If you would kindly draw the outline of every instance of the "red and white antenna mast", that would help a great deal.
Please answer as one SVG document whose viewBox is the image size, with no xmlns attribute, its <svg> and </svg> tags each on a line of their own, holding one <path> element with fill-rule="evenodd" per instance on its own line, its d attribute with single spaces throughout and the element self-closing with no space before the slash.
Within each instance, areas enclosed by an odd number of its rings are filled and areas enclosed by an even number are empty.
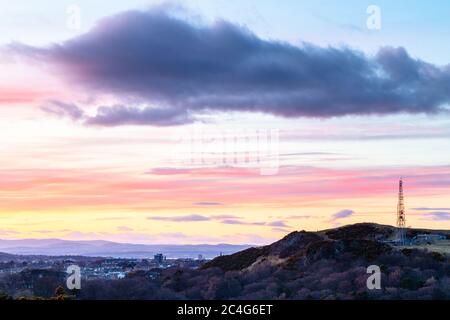
<svg viewBox="0 0 450 320">
<path fill-rule="evenodd" d="M 405 234 L 406 218 L 404 201 L 403 184 L 403 179 L 401 178 L 399 182 L 398 207 L 397 205 L 397 220 L 398 236 L 398 240 L 402 242 L 402 244 L 405 240 Z"/>
</svg>

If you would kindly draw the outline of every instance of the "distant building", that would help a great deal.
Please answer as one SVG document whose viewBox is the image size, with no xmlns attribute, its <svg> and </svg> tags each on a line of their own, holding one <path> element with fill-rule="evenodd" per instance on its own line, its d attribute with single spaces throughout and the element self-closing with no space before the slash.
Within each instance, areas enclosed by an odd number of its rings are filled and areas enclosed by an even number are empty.
<svg viewBox="0 0 450 320">
<path fill-rule="evenodd" d="M 198 255 L 198 260 L 201 261 L 205 260 L 204 259 L 203 255 L 201 254 Z"/>
<path fill-rule="evenodd" d="M 165 258 L 163 254 L 161 253 L 157 253 L 159 254 L 154 255 L 154 262 L 160 264 L 162 264 L 164 262 Z"/>
</svg>

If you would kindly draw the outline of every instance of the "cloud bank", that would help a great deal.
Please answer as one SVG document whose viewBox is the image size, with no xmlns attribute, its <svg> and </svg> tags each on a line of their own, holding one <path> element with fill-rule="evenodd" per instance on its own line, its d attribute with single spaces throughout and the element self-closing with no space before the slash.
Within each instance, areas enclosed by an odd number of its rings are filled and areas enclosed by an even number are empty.
<svg viewBox="0 0 450 320">
<path fill-rule="evenodd" d="M 320 47 L 306 43 L 298 47 L 287 43 L 262 39 L 246 28 L 222 20 L 208 25 L 195 24 L 161 9 L 152 9 L 148 11 L 128 11 L 103 19 L 90 31 L 67 41 L 43 47 L 14 43 L 8 46 L 9 52 L 49 66 L 67 81 L 90 92 L 115 96 L 120 103 L 99 108 L 96 115 L 86 117 L 85 122 L 92 125 L 115 126 L 123 124 L 178 125 L 195 121 L 195 115 L 199 113 L 222 111 L 260 112 L 283 117 L 330 117 L 350 115 L 383 115 L 399 113 L 423 113 L 432 114 L 445 111 L 450 100 L 450 66 L 441 67 L 411 57 L 404 48 L 382 47 L 375 56 L 368 56 L 361 52 L 348 48 Z M 74 108 L 61 107 L 73 118 L 78 116 Z"/>
</svg>

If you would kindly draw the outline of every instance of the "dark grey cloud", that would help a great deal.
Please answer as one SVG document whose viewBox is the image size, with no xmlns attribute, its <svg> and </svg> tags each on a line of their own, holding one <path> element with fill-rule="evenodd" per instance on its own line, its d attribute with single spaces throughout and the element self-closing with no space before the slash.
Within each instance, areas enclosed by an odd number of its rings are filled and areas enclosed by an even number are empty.
<svg viewBox="0 0 450 320">
<path fill-rule="evenodd" d="M 72 120 L 81 120 L 88 125 L 106 126 L 129 125 L 141 125 L 164 126 L 173 126 L 195 122 L 195 118 L 185 110 L 171 108 L 153 107 L 128 107 L 123 105 L 105 106 L 97 108 L 96 114 L 92 116 L 88 115 L 79 107 L 73 103 L 67 103 L 56 100 L 51 100 L 40 108 L 45 112 L 60 117 L 70 118 Z"/>
<path fill-rule="evenodd" d="M 160 9 L 145 11 L 128 11 L 103 19 L 89 32 L 66 41 L 41 48 L 15 43 L 8 47 L 10 52 L 53 67 L 65 79 L 94 93 L 103 93 L 115 96 L 123 105 L 99 108 L 97 115 L 85 120 L 89 124 L 111 126 L 126 124 L 174 125 L 195 121 L 193 114 L 218 111 L 246 111 L 267 113 L 284 117 L 334 117 L 332 116 L 407 113 L 425 113 L 432 114 L 445 111 L 450 100 L 450 67 L 437 66 L 412 57 L 402 48 L 383 48 L 373 57 L 346 47 L 320 47 L 310 44 L 295 46 L 286 43 L 261 39 L 246 28 L 224 21 L 218 21 L 210 25 L 193 24 Z"/>
<path fill-rule="evenodd" d="M 165 126 L 171 126 L 190 123 L 195 119 L 184 110 L 172 108 L 162 108 L 146 107 L 142 108 L 136 107 L 129 107 L 121 105 L 116 105 L 109 107 L 99 107 L 96 115 L 85 119 L 86 124 L 91 125 L 109 126 L 126 125 L 142 125 Z"/>
</svg>

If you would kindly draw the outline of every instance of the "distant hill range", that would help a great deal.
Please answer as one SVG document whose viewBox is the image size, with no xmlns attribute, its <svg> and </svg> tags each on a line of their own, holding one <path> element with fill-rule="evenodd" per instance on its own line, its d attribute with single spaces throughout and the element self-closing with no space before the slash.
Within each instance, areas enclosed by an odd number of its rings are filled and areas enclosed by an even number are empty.
<svg viewBox="0 0 450 320">
<path fill-rule="evenodd" d="M 199 254 L 208 259 L 216 257 L 221 254 L 228 255 L 252 247 L 249 245 L 235 245 L 225 244 L 209 245 L 205 244 L 193 245 L 154 245 L 138 244 L 118 243 L 107 241 L 74 241 L 55 239 L 26 239 L 22 240 L 0 240 L 0 252 L 17 255 L 34 255 L 57 256 L 75 256 L 98 257 L 131 258 L 151 258 L 158 253 L 162 253 L 168 258 L 197 258 Z"/>
</svg>

